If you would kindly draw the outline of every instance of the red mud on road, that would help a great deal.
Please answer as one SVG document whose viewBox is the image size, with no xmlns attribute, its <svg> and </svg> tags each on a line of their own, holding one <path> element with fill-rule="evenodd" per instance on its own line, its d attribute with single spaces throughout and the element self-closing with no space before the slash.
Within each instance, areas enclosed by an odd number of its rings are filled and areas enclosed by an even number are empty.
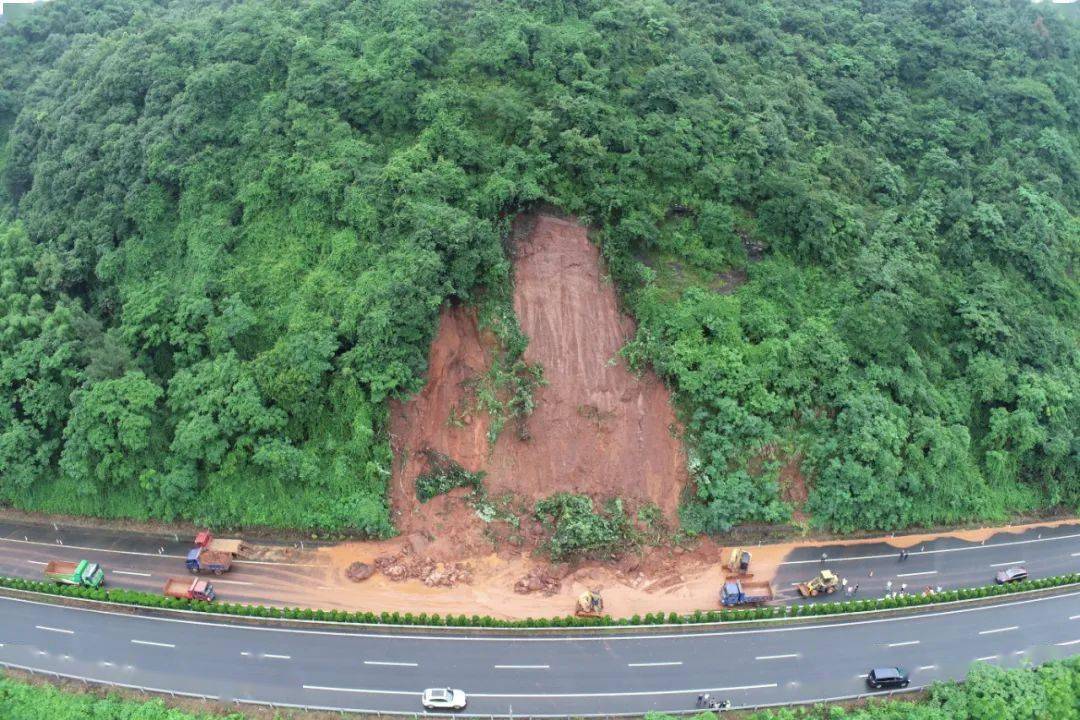
<svg viewBox="0 0 1080 720">
<path fill-rule="evenodd" d="M 439 497 L 422 506 L 415 498 L 414 479 L 425 469 L 424 450 L 433 450 L 449 457 L 470 471 L 485 471 L 484 485 L 493 497 L 507 492 L 530 502 L 561 491 L 585 493 L 599 500 L 620 496 L 633 507 L 651 501 L 673 520 L 681 491 L 687 480 L 686 463 L 667 389 L 653 373 L 632 374 L 617 353 L 634 332 L 634 322 L 619 312 L 614 288 L 603 277 L 598 249 L 588 240 L 586 228 L 574 222 L 541 214 L 526 237 L 516 241 L 514 306 L 522 331 L 530 338 L 524 360 L 542 365 L 546 384 L 535 391 L 536 408 L 528 420 L 529 440 L 521 440 L 509 422 L 491 449 L 487 441 L 488 417 L 481 415 L 465 418 L 465 424 L 448 422 L 452 408 L 468 404 L 465 382 L 488 369 L 494 338 L 481 336 L 474 312 L 459 306 L 445 308 L 430 351 L 428 380 L 424 390 L 408 402 L 391 406 L 391 434 L 395 457 L 391 496 L 399 529 L 406 533 L 423 530 L 441 541 L 451 536 L 459 555 L 481 550 L 479 538 L 462 532 L 469 519 L 453 516 L 471 512 L 454 498 Z"/>
</svg>

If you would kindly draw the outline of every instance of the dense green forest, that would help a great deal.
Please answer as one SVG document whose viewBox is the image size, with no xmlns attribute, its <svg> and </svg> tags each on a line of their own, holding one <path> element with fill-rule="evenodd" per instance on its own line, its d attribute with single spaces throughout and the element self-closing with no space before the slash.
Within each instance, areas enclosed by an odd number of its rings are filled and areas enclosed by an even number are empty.
<svg viewBox="0 0 1080 720">
<path fill-rule="evenodd" d="M 1055 662 L 1032 669 L 1005 670 L 986 663 L 979 663 L 972 667 L 964 684 L 935 684 L 921 702 L 899 701 L 875 702 L 865 708 L 847 709 L 836 706 L 824 706 L 810 710 L 784 709 L 751 714 L 747 720 L 1077 720 L 1080 716 L 1080 663 L 1075 658 L 1062 662 Z M 47 685 L 30 685 L 0 676 L 0 717 L 18 720 L 174 720 L 244 720 L 241 713 L 195 715 L 167 707 L 159 700 L 139 702 L 112 696 L 101 698 L 95 695 L 66 693 Z M 646 720 L 674 720 L 674 716 L 652 713 L 645 715 Z M 705 713 L 691 720 L 716 720 L 716 713 Z"/>
<path fill-rule="evenodd" d="M 612 276 L 640 326 L 625 354 L 634 365 L 655 367 L 672 388 L 685 423 L 696 493 L 684 504 L 683 523 L 692 532 L 790 518 L 777 468 L 797 458 L 810 487 L 806 511 L 821 526 L 843 531 L 1005 517 L 1009 512 L 1080 504 L 1080 25 L 1020 0 L 343 0 L 55 0 L 0 30 L 0 503 L 51 512 L 392 532 L 385 493 L 390 463 L 386 402 L 422 387 L 428 345 L 443 302 L 498 302 L 513 279 L 503 244 L 513 212 L 550 202 L 594 225 Z"/>
</svg>

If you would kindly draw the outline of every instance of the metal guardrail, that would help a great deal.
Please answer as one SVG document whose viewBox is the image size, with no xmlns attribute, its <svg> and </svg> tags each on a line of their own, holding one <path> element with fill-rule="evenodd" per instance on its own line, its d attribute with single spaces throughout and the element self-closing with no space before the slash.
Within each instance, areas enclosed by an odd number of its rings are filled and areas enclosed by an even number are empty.
<svg viewBox="0 0 1080 720">
<path fill-rule="evenodd" d="M 31 675 L 78 681 L 88 685 L 97 685 L 178 698 L 190 698 L 242 707 L 248 705 L 277 709 L 299 710 L 313 712 L 335 712 L 341 715 L 354 714 L 395 717 L 438 718 L 530 718 L 564 718 L 568 720 L 575 718 L 613 718 L 642 717 L 643 712 L 626 713 L 516 714 L 509 712 L 505 714 L 441 713 L 394 711 L 274 702 L 248 698 L 235 698 L 223 701 L 219 696 L 168 690 L 39 669 L 8 662 L 0 661 L 0 667 L 26 672 Z M 772 703 L 733 705 L 727 710 L 754 712 L 772 708 L 813 705 L 860 700 L 870 698 L 892 698 L 897 695 L 924 690 L 927 686 L 910 686 L 904 689 Z M 667 715 L 684 716 L 726 712 L 699 708 L 682 710 L 668 710 L 656 711 Z"/>
</svg>

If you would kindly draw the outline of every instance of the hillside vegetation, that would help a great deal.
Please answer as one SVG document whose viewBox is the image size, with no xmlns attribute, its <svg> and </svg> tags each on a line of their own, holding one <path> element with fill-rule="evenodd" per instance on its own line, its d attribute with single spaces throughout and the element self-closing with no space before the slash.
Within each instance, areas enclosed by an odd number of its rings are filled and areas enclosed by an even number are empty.
<svg viewBox="0 0 1080 720">
<path fill-rule="evenodd" d="M 1005 517 L 1009 512 L 1080 504 L 1080 292 L 1080 26 L 1023 0 L 672 0 L 56 0 L 0 30 L 0 502 L 33 510 L 392 533 L 385 492 L 390 462 L 385 401 L 419 389 L 439 307 L 447 300 L 505 305 L 512 274 L 503 246 L 510 214 L 538 202 L 551 202 L 591 223 L 639 332 L 624 352 L 633 363 L 651 363 L 673 388 L 685 424 L 696 494 L 684 502 L 683 523 L 694 532 L 791 517 L 777 478 L 780 463 L 799 457 L 810 488 L 806 511 L 818 524 L 841 531 Z"/>
</svg>

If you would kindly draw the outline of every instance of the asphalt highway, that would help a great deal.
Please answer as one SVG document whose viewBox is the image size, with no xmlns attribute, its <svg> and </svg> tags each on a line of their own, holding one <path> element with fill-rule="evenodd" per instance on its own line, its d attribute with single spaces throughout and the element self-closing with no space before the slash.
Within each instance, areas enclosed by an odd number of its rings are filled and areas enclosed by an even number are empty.
<svg viewBox="0 0 1080 720">
<path fill-rule="evenodd" d="M 1035 527 L 1020 533 L 1001 532 L 979 544 L 947 537 L 913 545 L 901 536 L 890 541 L 852 545 L 825 545 L 795 549 L 781 564 L 774 581 L 778 602 L 789 603 L 843 600 L 843 592 L 806 601 L 799 598 L 794 586 L 813 577 L 824 566 L 860 588 L 857 597 L 882 597 L 891 581 L 893 591 L 907 583 L 909 592 L 918 592 L 927 586 L 947 589 L 991 584 L 998 569 L 1023 564 L 1034 578 L 1080 571 L 1080 524 L 1074 523 L 1051 527 Z M 146 535 L 114 530 L 0 520 L 0 575 L 40 579 L 44 565 L 51 559 L 76 560 L 85 557 L 99 562 L 106 569 L 108 585 L 159 593 L 168 577 L 185 577 L 184 557 L 192 545 L 189 537 Z M 223 601 L 295 605 L 297 587 L 318 586 L 327 581 L 327 568 L 300 563 L 240 560 L 227 576 L 212 579 Z M 908 547 L 909 558 L 899 561 L 898 548 Z"/>
<path fill-rule="evenodd" d="M 419 693 L 427 686 L 452 686 L 469 693 L 468 713 L 483 715 L 581 715 L 693 710 L 697 693 L 708 692 L 739 707 L 847 696 L 866 691 L 863 675 L 874 666 L 901 665 L 911 672 L 913 686 L 963 677 L 971 662 L 987 662 L 1009 667 L 1068 655 L 1080 646 L 1080 593 L 915 615 L 800 626 L 774 626 L 683 634 L 626 634 L 598 638 L 573 635 L 516 637 L 411 635 L 274 629 L 135 616 L 0 598 L 0 662 L 69 676 L 235 700 L 384 712 L 420 712 Z"/>
<path fill-rule="evenodd" d="M 99 562 L 105 570 L 107 586 L 128 588 L 159 594 L 167 579 L 189 577 L 185 565 L 186 553 L 194 546 L 192 537 L 146 535 L 119 531 L 58 525 L 0 521 L 0 575 L 41 580 L 44 567 L 49 560 L 77 561 L 84 558 Z M 326 578 L 326 568 L 305 563 L 237 560 L 228 574 L 220 577 L 209 576 L 223 601 L 262 604 L 294 602 L 296 588 L 319 586 Z"/>
</svg>

